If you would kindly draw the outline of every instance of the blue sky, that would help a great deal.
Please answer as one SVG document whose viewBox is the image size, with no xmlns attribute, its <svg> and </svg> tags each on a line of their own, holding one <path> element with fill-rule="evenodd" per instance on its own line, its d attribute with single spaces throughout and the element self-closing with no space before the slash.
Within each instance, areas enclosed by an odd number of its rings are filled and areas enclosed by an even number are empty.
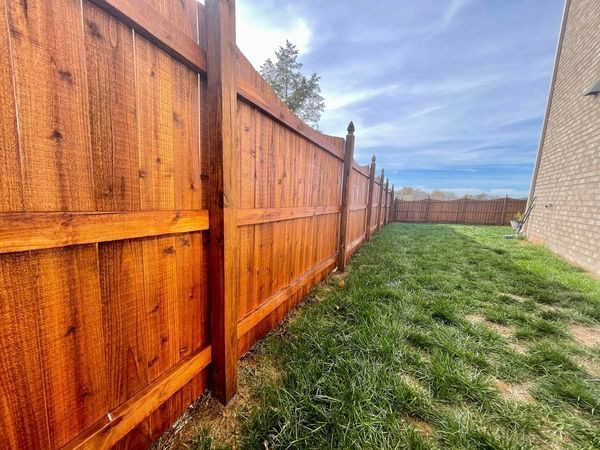
<svg viewBox="0 0 600 450">
<path fill-rule="evenodd" d="M 237 0 L 237 44 L 257 68 L 287 38 L 298 45 L 306 72 L 319 72 L 327 107 L 320 124 L 321 131 L 343 136 L 348 121 L 354 120 L 357 130 L 355 158 L 364 165 L 374 153 L 394 185 L 453 191 L 458 194 L 485 192 L 496 195 L 527 196 L 548 93 L 564 0 L 293 0 Z"/>
</svg>

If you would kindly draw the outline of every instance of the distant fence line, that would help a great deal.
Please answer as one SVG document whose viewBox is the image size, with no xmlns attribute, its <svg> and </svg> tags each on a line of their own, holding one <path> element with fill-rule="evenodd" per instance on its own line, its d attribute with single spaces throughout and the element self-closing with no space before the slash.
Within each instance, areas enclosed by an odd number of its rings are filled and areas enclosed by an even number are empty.
<svg viewBox="0 0 600 450">
<path fill-rule="evenodd" d="M 516 213 L 525 211 L 527 200 L 506 197 L 492 200 L 478 200 L 466 198 L 455 200 L 441 200 L 427 199 L 416 201 L 405 201 L 396 199 L 392 216 L 394 221 L 418 223 L 451 223 L 497 225 L 508 225 Z"/>
</svg>

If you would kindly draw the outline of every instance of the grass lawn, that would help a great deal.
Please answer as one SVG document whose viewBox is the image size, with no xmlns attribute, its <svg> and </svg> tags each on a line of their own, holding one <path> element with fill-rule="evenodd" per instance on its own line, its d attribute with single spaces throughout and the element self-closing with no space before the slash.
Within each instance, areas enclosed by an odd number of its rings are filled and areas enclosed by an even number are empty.
<svg viewBox="0 0 600 450">
<path fill-rule="evenodd" d="M 240 363 L 241 393 L 233 404 L 207 421 L 202 404 L 186 445 L 192 448 L 409 448 L 515 448 L 600 448 L 600 282 L 538 247 L 523 241 L 502 239 L 510 231 L 503 227 L 390 224 L 352 259 L 346 277 L 334 276 L 313 291 L 309 299 Z"/>
</svg>

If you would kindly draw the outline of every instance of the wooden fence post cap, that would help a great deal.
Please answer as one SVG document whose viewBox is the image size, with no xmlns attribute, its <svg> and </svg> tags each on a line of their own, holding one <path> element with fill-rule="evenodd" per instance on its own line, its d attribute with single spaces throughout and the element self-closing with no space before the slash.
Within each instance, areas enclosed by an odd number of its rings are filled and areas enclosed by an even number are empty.
<svg viewBox="0 0 600 450">
<path fill-rule="evenodd" d="M 351 121 L 348 126 L 347 130 L 350 135 L 354 134 L 355 130 L 355 126 L 353 122 L 354 121 Z"/>
</svg>

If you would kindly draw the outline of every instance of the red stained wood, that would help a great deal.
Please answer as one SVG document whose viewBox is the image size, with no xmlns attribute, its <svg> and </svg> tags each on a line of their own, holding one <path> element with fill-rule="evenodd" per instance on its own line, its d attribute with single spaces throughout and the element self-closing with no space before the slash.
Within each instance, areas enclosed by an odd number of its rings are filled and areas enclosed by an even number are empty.
<svg viewBox="0 0 600 450">
<path fill-rule="evenodd" d="M 208 211 L 170 211 L 146 212 L 69 213 L 34 213 L 0 214 L 0 253 L 6 253 L 85 244 L 178 233 L 204 230 L 208 229 Z"/>
<path fill-rule="evenodd" d="M 141 0 L 89 0 L 108 11 L 133 28 L 139 33 L 170 54 L 195 70 L 205 72 L 207 67 L 207 60 L 206 51 L 197 44 L 196 19 L 195 9 L 191 0 L 185 0 L 183 9 L 178 11 L 171 11 L 171 6 L 164 2 Z M 162 9 L 161 13 L 153 6 L 157 6 Z"/>
<path fill-rule="evenodd" d="M 429 199 L 418 201 L 397 201 L 394 220 L 402 222 L 457 223 L 474 224 L 503 225 L 509 225 L 511 220 L 516 213 L 525 211 L 527 201 L 523 200 L 507 198 L 491 200 L 476 200 L 464 198 L 459 200 L 443 201 Z"/>
<path fill-rule="evenodd" d="M 213 388 L 216 395 L 223 402 L 228 402 L 237 391 L 237 345 L 236 326 L 237 320 L 238 236 L 236 210 L 238 205 L 239 185 L 239 167 L 235 153 L 237 98 L 235 76 L 235 5 L 233 0 L 208 0 L 206 4 L 206 24 L 208 39 L 207 55 L 208 61 L 209 176 L 211 181 L 209 191 L 210 231 L 209 292 L 211 300 L 211 321 L 213 357 Z"/>
<path fill-rule="evenodd" d="M 224 403 L 236 393 L 237 357 L 278 324 L 312 287 L 329 275 L 341 259 L 349 258 L 378 226 L 377 215 L 384 207 L 382 182 L 375 179 L 374 166 L 359 166 L 344 148 L 352 140 L 322 134 L 302 122 L 283 103 L 235 47 L 234 0 L 208 0 L 206 8 L 194 0 L 5 0 L 0 9 L 0 179 L 0 389 L 2 445 L 12 448 L 146 448 L 209 386 Z"/>
</svg>

